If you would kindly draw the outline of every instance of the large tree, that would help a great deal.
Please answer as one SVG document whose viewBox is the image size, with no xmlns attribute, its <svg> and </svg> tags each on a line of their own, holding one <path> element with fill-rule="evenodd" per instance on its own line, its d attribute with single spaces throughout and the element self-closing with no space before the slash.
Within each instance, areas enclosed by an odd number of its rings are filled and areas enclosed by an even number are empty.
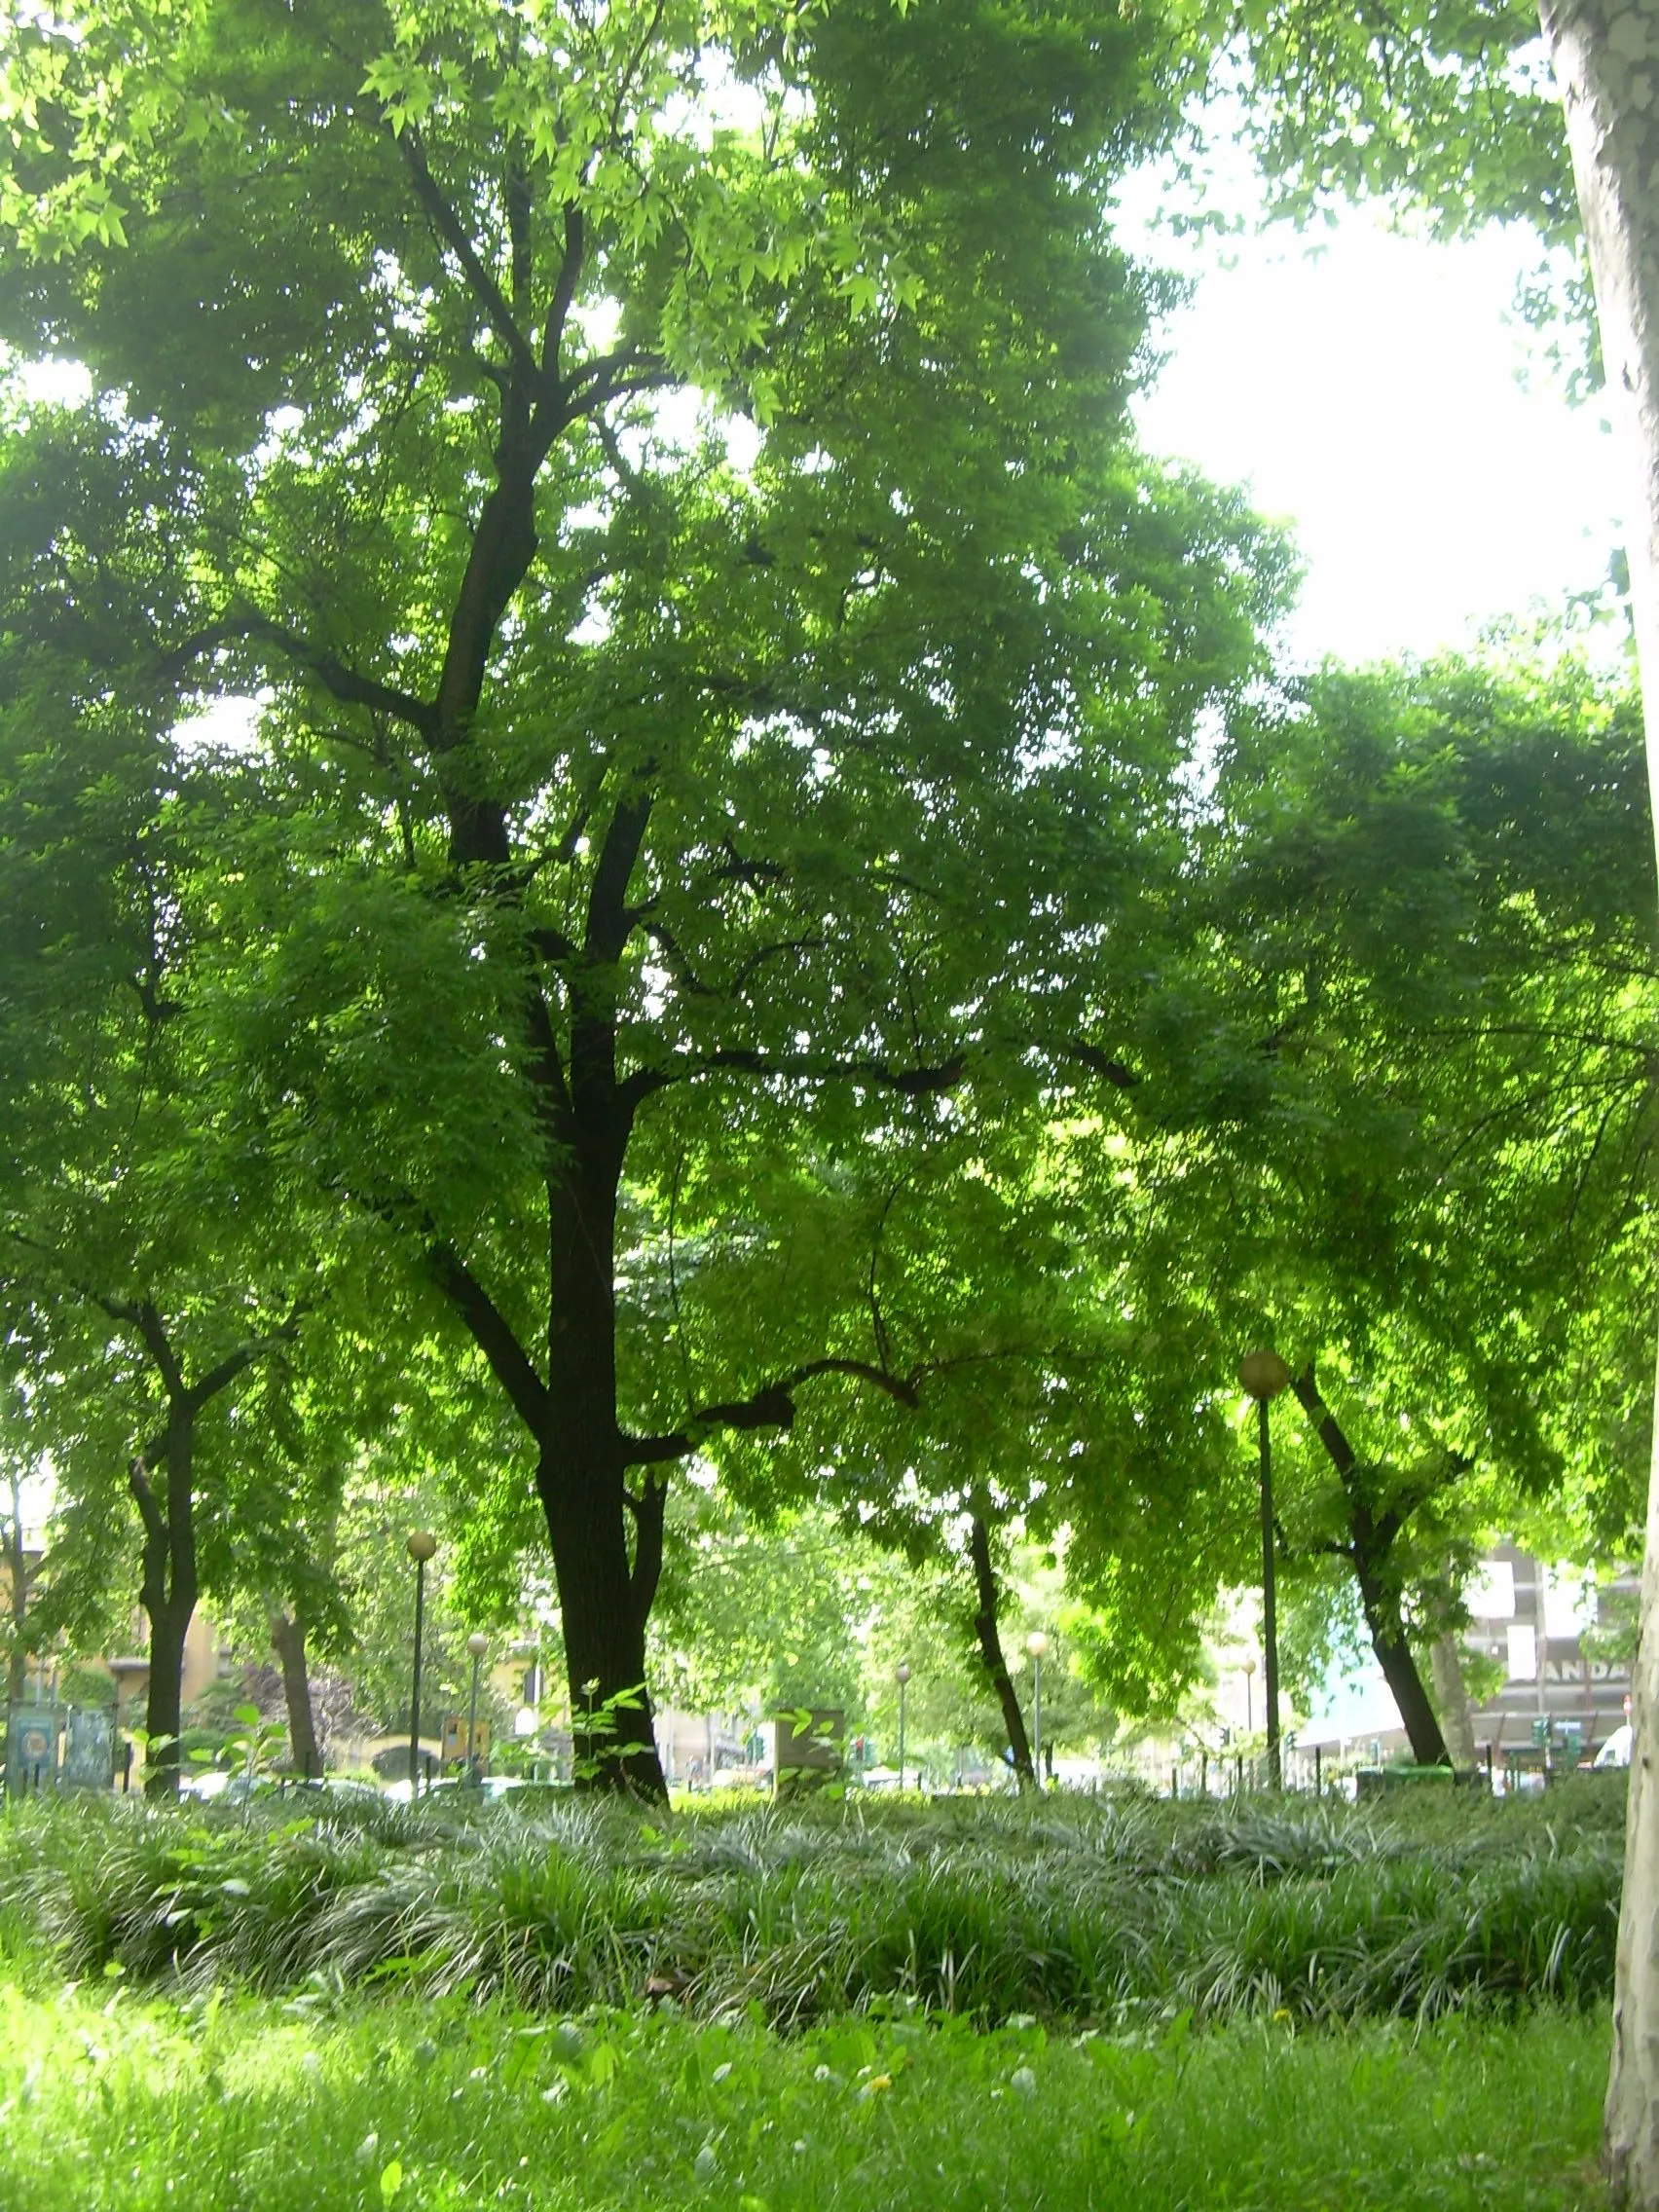
<svg viewBox="0 0 1659 2212">
<path fill-rule="evenodd" d="M 1155 290 L 1112 249 L 1103 216 L 1111 175 L 1171 126 L 1159 44 L 1132 16 L 1018 0 L 617 5 L 276 6 L 273 0 L 197 0 L 157 27 L 142 8 L 75 3 L 12 32 L 0 208 L 13 246 L 0 289 L 0 333 L 87 364 L 107 448 L 166 455 L 188 549 L 162 567 L 141 529 L 46 549 L 41 573 L 68 575 L 94 652 L 112 624 L 185 699 L 259 694 L 264 854 L 223 888 L 227 1035 L 279 1157 L 368 1215 L 488 1363 L 526 1439 L 517 1469 L 551 1541 L 571 1679 L 620 1705 L 610 1771 L 660 1787 L 641 1684 L 668 1472 L 713 1431 L 788 1427 L 798 1394 L 827 1376 L 902 1388 L 876 1342 L 837 1343 L 808 1310 L 757 1331 L 755 1309 L 694 1368 L 674 1356 L 671 1319 L 640 1305 L 630 1162 L 677 1118 L 720 1129 L 732 1166 L 873 1143 L 908 1119 L 1006 1111 L 1051 1068 L 1110 1055 L 1077 956 L 1130 905 L 1135 835 L 1207 698 L 1243 678 L 1276 561 L 1239 511 L 1136 461 L 1124 426 Z"/>
</svg>

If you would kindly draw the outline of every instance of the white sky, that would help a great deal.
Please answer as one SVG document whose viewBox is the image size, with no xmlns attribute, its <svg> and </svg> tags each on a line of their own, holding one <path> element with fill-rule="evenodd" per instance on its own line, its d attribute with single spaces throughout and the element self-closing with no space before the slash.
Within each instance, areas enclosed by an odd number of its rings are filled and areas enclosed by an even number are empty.
<svg viewBox="0 0 1659 2212">
<path fill-rule="evenodd" d="M 1600 406 L 1570 406 L 1538 340 L 1511 313 L 1517 277 L 1538 264 L 1537 242 L 1527 234 L 1495 232 L 1451 246 L 1388 233 L 1369 211 L 1355 211 L 1313 239 L 1279 226 L 1261 236 L 1189 243 L 1125 228 L 1124 244 L 1198 279 L 1196 297 L 1162 334 L 1170 358 L 1157 388 L 1136 411 L 1151 449 L 1194 461 L 1214 480 L 1248 484 L 1261 512 L 1292 521 L 1309 573 L 1285 642 L 1295 659 L 1360 659 L 1471 643 L 1477 626 L 1497 616 L 1559 610 L 1567 593 L 1597 588 L 1620 536 L 1617 475 Z"/>
</svg>

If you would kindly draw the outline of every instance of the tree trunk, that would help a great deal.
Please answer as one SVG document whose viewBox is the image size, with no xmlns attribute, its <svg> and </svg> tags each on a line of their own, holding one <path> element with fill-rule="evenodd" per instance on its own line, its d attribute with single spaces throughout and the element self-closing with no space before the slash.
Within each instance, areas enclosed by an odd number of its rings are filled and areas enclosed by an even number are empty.
<svg viewBox="0 0 1659 2212">
<path fill-rule="evenodd" d="M 661 1553 L 652 1551 L 648 1513 L 631 1560 L 628 1539 L 629 1500 L 621 1431 L 616 1417 L 613 1307 L 614 1179 L 601 1169 L 576 1178 L 551 1194 L 552 1286 L 547 1419 L 536 1481 L 549 1532 L 561 1611 L 578 1786 L 666 1800 L 645 1678 L 645 1628 Z"/>
<path fill-rule="evenodd" d="M 145 1724 L 148 1741 L 145 1748 L 146 1794 L 153 1797 L 176 1797 L 179 1779 L 183 1653 L 193 1608 L 163 1601 L 154 1608 L 145 1604 L 150 1623 L 150 1661 Z"/>
<path fill-rule="evenodd" d="M 661 1802 L 667 1794 L 655 1743 L 645 1673 L 644 1615 L 640 1612 L 627 1550 L 623 1487 L 619 1470 L 613 1483 L 592 1480 L 574 1499 L 569 1496 L 569 1464 L 560 1501 L 547 1515 L 561 1612 L 579 1788 L 627 1792 Z"/>
<path fill-rule="evenodd" d="M 270 1625 L 272 1641 L 280 1662 L 288 1723 L 290 1762 L 293 1771 L 308 1780 L 320 1777 L 323 1770 L 313 1714 L 306 1651 L 307 1629 L 297 1606 L 292 1615 L 279 1610 L 273 1613 Z"/>
<path fill-rule="evenodd" d="M 1659 104 L 1653 98 L 1659 29 L 1651 0 L 1544 0 L 1539 14 L 1561 92 L 1597 304 L 1609 407 L 1622 444 L 1631 498 L 1627 543 L 1635 631 L 1642 685 L 1650 791 L 1659 795 Z M 1629 1782 L 1625 1872 L 1615 1972 L 1612 2058 L 1604 2118 L 1604 2159 L 1614 2202 L 1651 2212 L 1659 2207 L 1659 1426 L 1657 1421 L 1647 1518 L 1639 1653 L 1632 1685 L 1635 1743 Z"/>
<path fill-rule="evenodd" d="M 1410 1647 L 1396 1596 L 1388 1588 L 1379 1563 L 1356 1548 L 1353 1557 L 1363 1608 L 1373 1647 L 1407 1732 L 1414 1759 L 1422 1766 L 1451 1764 L 1442 1729 Z"/>
<path fill-rule="evenodd" d="M 1436 1704 L 1446 1744 L 1456 1765 L 1464 1769 L 1473 1769 L 1477 1755 L 1472 1717 L 1456 1637 L 1450 1632 L 1437 1639 L 1431 1649 L 1431 1671 Z"/>
<path fill-rule="evenodd" d="M 1659 2204 L 1659 1745 L 1655 1741 L 1659 1713 L 1659 1465 L 1656 1461 L 1649 1485 L 1638 1647 L 1632 1670 L 1633 1751 L 1628 1780 L 1624 1882 L 1616 1951 L 1611 2068 L 1604 2111 L 1604 2157 L 1614 2204 L 1644 2212 Z M 1656 1404 L 1655 1446 L 1659 1453 L 1659 1408 Z"/>
<path fill-rule="evenodd" d="M 1397 1501 L 1380 1514 L 1375 1511 L 1364 1475 L 1348 1439 L 1323 1399 L 1311 1366 L 1293 1380 L 1292 1389 L 1311 1421 L 1343 1487 L 1349 1537 L 1343 1549 L 1355 1574 L 1374 1652 L 1399 1711 L 1417 1762 L 1425 1765 L 1450 1764 L 1444 1737 L 1410 1646 L 1401 1614 L 1399 1596 L 1388 1570 L 1389 1556 L 1411 1507 Z"/>
<path fill-rule="evenodd" d="M 176 1796 L 179 1771 L 183 1655 L 186 1637 L 198 1595 L 193 1518 L 194 1407 L 185 1393 L 172 1396 L 161 1448 L 166 1466 L 165 1507 L 156 1495 L 142 1455 L 129 1463 L 129 1480 L 145 1529 L 141 1599 L 150 1626 L 150 1659 L 146 1717 L 146 1793 L 155 1796 Z"/>
<path fill-rule="evenodd" d="M 983 1521 L 976 1514 L 970 1520 L 970 1547 L 976 1581 L 977 1604 L 974 1624 L 983 1663 L 999 1702 L 1020 1790 L 1037 1788 L 1031 1748 L 1015 1687 L 1010 1676 L 1000 1640 L 998 1585 L 991 1559 L 988 1531 Z"/>
</svg>

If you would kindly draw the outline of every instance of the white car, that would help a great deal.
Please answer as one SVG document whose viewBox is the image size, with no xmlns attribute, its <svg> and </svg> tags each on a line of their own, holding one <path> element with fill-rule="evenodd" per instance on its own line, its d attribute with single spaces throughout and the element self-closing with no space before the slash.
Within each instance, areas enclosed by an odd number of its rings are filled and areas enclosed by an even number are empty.
<svg viewBox="0 0 1659 2212">
<path fill-rule="evenodd" d="M 1614 1768 L 1628 1768 L 1631 1762 L 1633 1743 L 1632 1723 L 1625 1722 L 1614 1730 L 1597 1751 L 1592 1763 L 1594 1769 Z"/>
</svg>

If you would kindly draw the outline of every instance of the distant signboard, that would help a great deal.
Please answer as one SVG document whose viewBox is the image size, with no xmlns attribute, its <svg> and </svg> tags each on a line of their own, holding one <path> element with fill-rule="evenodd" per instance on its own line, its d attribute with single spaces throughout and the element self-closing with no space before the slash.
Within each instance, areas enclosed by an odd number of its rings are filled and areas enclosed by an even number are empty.
<svg viewBox="0 0 1659 2212">
<path fill-rule="evenodd" d="M 12 1794 L 51 1788 L 55 1780 L 58 1716 L 55 1709 L 19 1706 L 10 1707 L 7 1747 L 7 1788 Z"/>
<path fill-rule="evenodd" d="M 115 1767 L 115 1730 L 113 1714 L 97 1708 L 74 1708 L 67 1712 L 59 1788 L 112 1788 Z"/>
</svg>

